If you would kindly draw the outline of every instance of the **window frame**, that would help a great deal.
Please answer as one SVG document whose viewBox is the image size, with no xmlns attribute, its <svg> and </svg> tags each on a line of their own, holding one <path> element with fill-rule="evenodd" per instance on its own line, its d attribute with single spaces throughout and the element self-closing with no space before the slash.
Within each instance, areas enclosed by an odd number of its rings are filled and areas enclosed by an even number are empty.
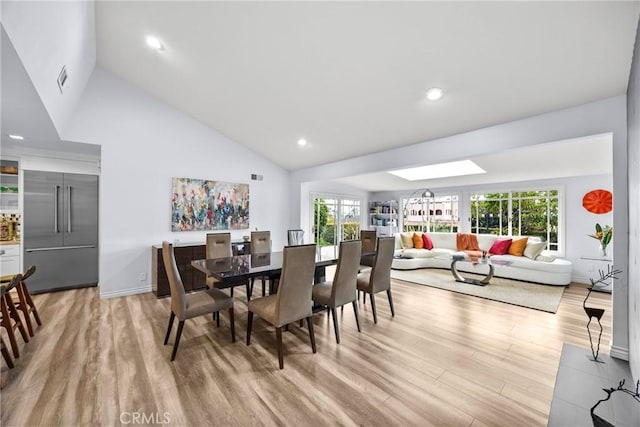
<svg viewBox="0 0 640 427">
<path fill-rule="evenodd" d="M 478 234 L 478 229 L 474 226 L 473 221 L 472 202 L 471 197 L 475 195 L 486 194 L 507 194 L 506 200 L 508 207 L 507 217 L 509 221 L 507 225 L 500 224 L 501 236 L 520 237 L 513 234 L 514 224 L 513 213 L 514 215 L 514 200 L 523 200 L 520 197 L 514 198 L 512 193 L 535 192 L 542 192 L 557 191 L 557 239 L 556 248 L 546 249 L 550 252 L 560 256 L 564 256 L 566 245 L 565 227 L 566 207 L 565 196 L 566 198 L 566 189 L 564 184 L 546 184 L 538 186 L 531 185 L 507 187 L 481 188 L 471 191 L 466 192 L 464 200 L 468 205 L 469 218 L 468 219 L 469 231 Z M 548 242 L 551 230 L 547 227 L 546 233 Z M 505 226 L 508 230 L 508 234 L 501 234 Z M 520 228 L 522 222 L 520 220 Z"/>
</svg>

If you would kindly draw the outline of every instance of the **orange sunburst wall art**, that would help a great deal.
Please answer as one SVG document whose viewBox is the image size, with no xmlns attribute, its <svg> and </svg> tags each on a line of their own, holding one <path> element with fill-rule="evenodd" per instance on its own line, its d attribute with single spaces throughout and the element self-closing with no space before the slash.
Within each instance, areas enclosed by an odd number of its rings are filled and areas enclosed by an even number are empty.
<svg viewBox="0 0 640 427">
<path fill-rule="evenodd" d="M 612 211 L 612 194 L 610 191 L 602 189 L 597 189 L 586 193 L 583 197 L 582 203 L 584 208 L 589 212 L 596 214 L 604 214 L 608 213 Z"/>
</svg>

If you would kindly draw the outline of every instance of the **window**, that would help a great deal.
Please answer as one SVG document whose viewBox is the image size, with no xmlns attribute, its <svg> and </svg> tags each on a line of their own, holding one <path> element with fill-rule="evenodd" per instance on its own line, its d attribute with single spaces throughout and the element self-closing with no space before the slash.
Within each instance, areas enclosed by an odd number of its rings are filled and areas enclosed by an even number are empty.
<svg viewBox="0 0 640 427">
<path fill-rule="evenodd" d="M 547 249 L 555 251 L 559 250 L 558 226 L 559 220 L 559 190 L 542 190 L 540 191 L 529 191 L 481 194 L 475 194 L 471 196 L 471 233 L 494 234 L 508 236 L 537 236 L 543 241 L 548 242 Z"/>
<path fill-rule="evenodd" d="M 313 210 L 312 229 L 314 241 L 318 246 L 332 246 L 336 245 L 343 240 L 350 240 L 359 239 L 361 219 L 361 200 L 331 196 L 323 197 L 317 196 L 313 198 Z"/>
<path fill-rule="evenodd" d="M 423 198 L 419 197 L 407 199 L 402 199 L 403 213 L 403 231 L 416 231 L 427 232 L 431 231 L 446 232 L 457 232 L 459 223 L 459 213 L 458 195 L 438 195 L 432 198 Z"/>
</svg>

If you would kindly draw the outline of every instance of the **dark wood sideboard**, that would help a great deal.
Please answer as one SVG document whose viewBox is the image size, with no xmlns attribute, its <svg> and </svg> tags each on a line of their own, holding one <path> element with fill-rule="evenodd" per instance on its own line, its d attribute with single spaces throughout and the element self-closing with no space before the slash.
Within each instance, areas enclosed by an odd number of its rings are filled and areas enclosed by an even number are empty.
<svg viewBox="0 0 640 427">
<path fill-rule="evenodd" d="M 198 243 L 188 244 L 174 244 L 174 251 L 178 270 L 182 279 L 184 288 L 186 292 L 207 288 L 206 283 L 206 274 L 194 269 L 191 265 L 191 260 L 206 258 L 206 245 Z M 170 296 L 170 288 L 163 261 L 161 244 L 152 246 L 152 289 L 158 298 Z"/>
<path fill-rule="evenodd" d="M 202 259 L 206 258 L 206 245 L 203 243 L 179 243 L 174 245 L 174 250 L 177 267 L 182 279 L 185 291 L 188 292 L 207 288 L 206 283 L 206 275 L 191 266 L 191 261 L 197 259 Z M 162 257 L 162 245 L 153 245 L 152 250 L 152 289 L 158 298 L 170 296 L 170 288 Z M 232 241 L 233 255 L 249 253 L 249 241 Z"/>
</svg>

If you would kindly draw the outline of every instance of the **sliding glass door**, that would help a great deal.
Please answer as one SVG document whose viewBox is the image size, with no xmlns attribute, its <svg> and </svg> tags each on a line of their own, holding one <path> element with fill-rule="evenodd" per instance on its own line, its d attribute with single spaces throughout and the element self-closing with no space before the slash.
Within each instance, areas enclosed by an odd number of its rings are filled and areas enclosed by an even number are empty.
<svg viewBox="0 0 640 427">
<path fill-rule="evenodd" d="M 345 240 L 351 240 L 359 238 L 361 220 L 361 200 L 333 195 L 316 195 L 312 198 L 313 202 L 313 207 L 312 230 L 314 241 L 324 251 L 331 251 L 336 249 L 340 241 Z"/>
</svg>

